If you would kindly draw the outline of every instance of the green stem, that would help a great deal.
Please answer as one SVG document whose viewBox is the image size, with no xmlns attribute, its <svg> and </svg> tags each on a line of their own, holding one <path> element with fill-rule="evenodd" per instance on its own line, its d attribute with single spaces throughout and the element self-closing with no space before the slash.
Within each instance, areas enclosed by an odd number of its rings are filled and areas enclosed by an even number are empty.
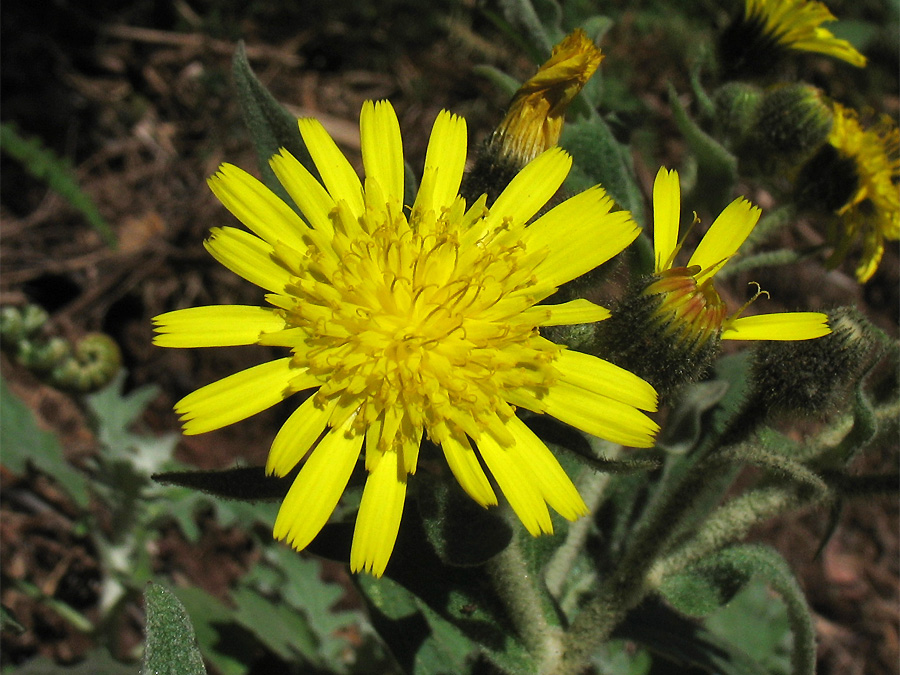
<svg viewBox="0 0 900 675">
<path fill-rule="evenodd" d="M 653 563 L 670 542 L 672 532 L 677 530 L 681 518 L 689 512 L 703 486 L 717 469 L 710 469 L 704 472 L 690 470 L 680 477 L 671 489 L 660 494 L 636 528 L 631 538 L 631 545 L 622 558 L 613 575 L 603 582 L 594 597 L 575 618 L 565 636 L 563 658 L 553 675 L 574 675 L 581 673 L 592 655 L 608 638 L 630 609 L 636 606 L 652 588 L 646 581 Z"/>
<path fill-rule="evenodd" d="M 560 598 L 565 584 L 590 532 L 593 519 L 589 516 L 581 518 L 570 525 L 564 542 L 554 553 L 546 568 L 545 579 L 549 591 L 555 598 Z M 589 514 L 594 514 L 602 501 L 605 489 L 610 479 L 610 474 L 587 469 L 583 474 L 584 478 L 579 484 L 579 492 L 585 500 Z M 621 451 L 621 446 L 614 446 L 606 454 L 607 459 L 615 459 Z"/>
<path fill-rule="evenodd" d="M 653 565 L 648 576 L 648 583 L 655 588 L 665 578 L 684 569 L 691 564 L 744 537 L 754 525 L 803 505 L 824 501 L 827 497 L 827 492 L 809 490 L 807 485 L 799 489 L 782 486 L 767 486 L 752 490 L 732 500 L 714 512 L 698 532 L 696 536 L 673 553 Z"/>
<path fill-rule="evenodd" d="M 562 651 L 562 633 L 561 629 L 548 623 L 544 608 L 545 604 L 542 589 L 537 587 L 541 582 L 540 577 L 530 570 L 522 554 L 518 539 L 514 536 L 509 546 L 502 552 L 487 562 L 485 567 L 498 594 L 504 603 L 506 611 L 519 637 L 539 665 L 538 672 L 543 673 L 553 672 L 560 658 Z"/>
</svg>

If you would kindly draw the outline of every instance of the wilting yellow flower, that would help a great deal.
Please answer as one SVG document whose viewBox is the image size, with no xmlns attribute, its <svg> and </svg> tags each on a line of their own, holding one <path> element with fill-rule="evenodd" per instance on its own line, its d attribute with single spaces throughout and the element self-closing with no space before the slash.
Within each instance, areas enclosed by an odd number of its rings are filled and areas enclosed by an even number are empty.
<svg viewBox="0 0 900 675">
<path fill-rule="evenodd" d="M 360 120 L 364 184 L 318 121 L 301 118 L 299 130 L 322 178 L 322 185 L 284 149 L 269 163 L 306 220 L 255 179 L 235 166 L 224 165 L 209 182 L 218 199 L 254 233 L 230 227 L 215 228 L 205 246 L 220 263 L 266 290 L 269 307 L 223 306 L 179 310 L 156 317 L 156 344 L 173 348 L 257 344 L 290 348 L 292 355 L 245 370 L 195 391 L 176 404 L 187 434 L 207 432 L 246 418 L 300 391 L 310 393 L 279 431 L 270 450 L 266 472 L 284 477 L 310 452 L 281 507 L 273 533 L 301 550 L 315 537 L 332 514 L 363 448 L 368 476 L 360 504 L 351 553 L 351 568 L 381 575 L 393 550 L 404 503 L 408 475 L 415 472 L 423 434 L 441 447 L 450 469 L 464 490 L 483 507 L 498 503 L 479 456 L 530 533 L 552 532 L 547 504 L 570 520 L 586 513 L 584 501 L 547 447 L 515 414 L 516 406 L 551 415 L 582 430 L 625 445 L 650 446 L 658 426 L 637 409 L 655 410 L 656 394 L 645 381 L 605 361 L 565 349 L 539 336 L 538 327 L 599 321 L 609 312 L 585 300 L 538 306 L 560 286 L 609 260 L 637 237 L 638 229 L 627 212 L 610 212 L 614 204 L 599 187 L 584 191 L 525 225 L 560 187 L 572 162 L 562 150 L 550 149 L 524 168 L 488 210 L 482 197 L 468 208 L 458 192 L 466 158 L 466 121 L 445 111 L 437 117 L 429 142 L 421 185 L 410 210 L 405 206 L 402 144 L 398 121 L 389 102 L 365 103 Z"/>
<path fill-rule="evenodd" d="M 537 73 L 520 87 L 513 98 L 504 119 L 495 131 L 490 144 L 499 148 L 500 156 L 512 158 L 519 166 L 523 166 L 544 151 L 556 145 L 560 136 L 568 106 L 595 72 L 603 58 L 600 50 L 581 29 L 577 29 L 553 48 L 551 58 L 541 66 Z"/>
<path fill-rule="evenodd" d="M 834 266 L 841 262 L 854 242 L 861 239 L 862 243 L 861 259 L 855 270 L 858 281 L 864 282 L 870 279 L 876 270 L 883 255 L 885 240 L 894 241 L 900 239 L 900 152 L 900 131 L 894 121 L 886 116 L 867 129 L 863 129 L 854 111 L 845 108 L 839 104 L 834 104 L 834 123 L 828 141 L 842 159 L 852 160 L 857 182 L 851 196 L 837 211 L 840 219 L 830 235 L 836 247 L 829 262 Z"/>
<path fill-rule="evenodd" d="M 644 291 L 645 296 L 661 295 L 656 314 L 659 321 L 665 323 L 673 334 L 681 334 L 689 343 L 702 344 L 712 338 L 731 340 L 802 340 L 820 337 L 830 332 L 825 314 L 814 312 L 791 312 L 750 316 L 728 315 L 726 307 L 713 285 L 714 276 L 738 250 L 754 228 L 760 216 L 760 209 L 743 198 L 736 199 L 717 217 L 684 267 L 675 267 L 674 260 L 680 248 L 678 241 L 681 210 L 678 172 L 661 168 L 655 180 L 653 194 L 655 278 Z"/>
</svg>

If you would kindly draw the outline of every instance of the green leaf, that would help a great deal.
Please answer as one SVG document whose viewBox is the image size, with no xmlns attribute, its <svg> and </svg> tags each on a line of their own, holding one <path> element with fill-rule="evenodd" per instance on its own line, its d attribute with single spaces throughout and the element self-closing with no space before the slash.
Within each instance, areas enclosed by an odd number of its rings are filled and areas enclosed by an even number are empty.
<svg viewBox="0 0 900 675">
<path fill-rule="evenodd" d="M 16 635 L 20 635 L 26 631 L 25 627 L 20 624 L 16 619 L 12 611 L 6 605 L 0 605 L 0 630 L 8 631 Z"/>
<path fill-rule="evenodd" d="M 122 394 L 127 373 L 121 369 L 111 382 L 98 392 L 85 397 L 85 401 L 89 409 L 97 421 L 100 440 L 107 448 L 117 452 L 136 448 L 136 437 L 130 430 L 131 425 L 141 416 L 148 405 L 159 393 L 158 387 L 152 386 L 141 387 L 126 395 Z"/>
<path fill-rule="evenodd" d="M 657 442 L 657 447 L 674 454 L 684 454 L 696 446 L 703 432 L 702 418 L 705 413 L 717 405 L 728 391 L 730 385 L 727 381 L 713 380 L 693 384 L 681 391 L 678 403 L 667 419 L 665 427 Z"/>
<path fill-rule="evenodd" d="M 242 629 L 236 630 L 232 620 L 233 610 L 202 589 L 195 587 L 175 588 L 174 592 L 192 619 L 197 641 L 203 653 L 211 664 L 224 675 L 246 675 L 249 669 L 250 662 L 259 647 L 258 642 L 252 634 Z"/>
<path fill-rule="evenodd" d="M 289 205 L 293 203 L 269 166 L 269 159 L 282 148 L 286 148 L 295 158 L 315 176 L 319 177 L 318 171 L 301 137 L 296 118 L 281 106 L 253 73 L 248 61 L 244 43 L 240 42 L 233 58 L 232 70 L 244 119 L 249 131 L 256 150 L 263 182 Z"/>
<path fill-rule="evenodd" d="M 275 599 L 269 599 L 253 589 L 243 587 L 232 592 L 231 597 L 237 608 L 233 619 L 257 637 L 261 643 L 265 645 L 286 662 L 294 662 L 300 655 L 307 663 L 319 664 L 318 649 L 318 641 L 303 615 Z"/>
<path fill-rule="evenodd" d="M 263 467 L 240 467 L 231 469 L 212 471 L 186 471 L 166 472 L 153 474 L 152 479 L 163 485 L 173 485 L 198 490 L 210 495 L 227 499 L 250 501 L 275 500 L 283 499 L 293 482 L 297 470 L 284 477 L 267 476 Z"/>
<path fill-rule="evenodd" d="M 421 475 L 417 492 L 420 512 L 428 538 L 439 558 L 447 565 L 462 566 L 478 566 L 499 553 L 509 545 L 513 531 L 503 517 L 494 510 L 485 509 L 476 503 L 455 484 L 450 484 L 445 480 L 431 480 Z"/>
<path fill-rule="evenodd" d="M 789 622 L 784 604 L 773 600 L 771 591 L 762 579 L 753 579 L 728 604 L 705 620 L 706 627 L 715 634 L 734 644 L 739 644 L 742 650 L 761 664 L 772 675 L 789 675 L 791 671 L 790 658 L 792 639 Z"/>
<path fill-rule="evenodd" d="M 190 620 L 183 606 L 175 595 L 162 585 L 149 582 L 145 592 L 145 598 L 147 621 L 147 639 L 141 671 L 141 675 L 198 675 L 206 672 Z"/>
<path fill-rule="evenodd" d="M 599 183 L 622 208 L 629 210 L 638 223 L 645 223 L 643 197 L 633 174 L 630 149 L 618 142 L 605 122 L 597 116 L 591 118 L 570 123 L 563 128 L 559 144 L 573 156 L 573 166 L 566 181 L 566 188 L 574 192 L 581 191 Z"/>
<path fill-rule="evenodd" d="M 687 569 L 666 579 L 661 587 L 662 593 L 674 607 L 692 616 L 705 616 L 729 601 L 754 577 L 764 579 L 784 601 L 787 619 L 794 637 L 794 646 L 792 656 L 792 672 L 798 675 L 812 675 L 815 670 L 815 633 L 809 609 L 802 591 L 784 559 L 775 551 L 766 547 L 754 545 L 740 545 L 725 549 L 696 563 Z"/>
<path fill-rule="evenodd" d="M 4 380 L 0 377 L 0 408 L 3 412 L 3 420 L 0 426 L 0 446 L 3 450 L 2 455 L 2 464 L 15 473 L 23 473 L 29 464 L 56 480 L 79 506 L 87 507 L 89 500 L 86 478 L 68 463 L 64 456 L 62 448 L 54 434 L 38 427 L 29 407 L 9 390 Z"/>
<path fill-rule="evenodd" d="M 693 668 L 716 675 L 771 675 L 764 667 L 738 647 L 713 633 L 701 625 L 678 614 L 673 610 L 653 600 L 647 600 L 632 611 L 614 632 L 613 637 L 631 640 L 649 649 L 654 655 L 654 660 L 661 660 L 660 672 L 689 672 Z"/>
<path fill-rule="evenodd" d="M 134 675 L 135 669 L 133 664 L 127 664 L 119 662 L 112 657 L 107 649 L 103 648 L 89 653 L 76 665 L 60 665 L 44 657 L 39 657 L 13 669 L 3 669 L 4 675 Z"/>
<path fill-rule="evenodd" d="M 21 136 L 15 126 L 9 123 L 2 123 L 0 127 L 0 147 L 4 153 L 22 163 L 26 170 L 35 177 L 46 182 L 52 190 L 64 198 L 81 213 L 109 248 L 115 248 L 117 244 L 116 236 L 97 208 L 96 204 L 81 188 L 68 161 L 58 156 L 51 150 L 43 146 L 39 139 L 26 139 Z"/>
<path fill-rule="evenodd" d="M 369 605 L 370 619 L 378 633 L 385 641 L 404 672 L 416 675 L 443 675 L 447 673 L 465 673 L 469 671 L 467 663 L 471 654 L 479 648 L 451 624 L 421 603 L 408 591 L 398 584 L 386 578 L 378 579 L 364 574 L 356 577 L 357 585 Z"/>
</svg>

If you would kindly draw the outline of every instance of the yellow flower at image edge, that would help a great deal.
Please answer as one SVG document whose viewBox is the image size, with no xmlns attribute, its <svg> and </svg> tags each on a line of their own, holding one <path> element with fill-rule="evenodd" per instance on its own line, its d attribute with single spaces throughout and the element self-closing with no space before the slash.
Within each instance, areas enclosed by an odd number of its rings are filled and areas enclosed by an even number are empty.
<svg viewBox="0 0 900 675">
<path fill-rule="evenodd" d="M 834 103 L 834 122 L 828 143 L 837 150 L 839 156 L 852 161 L 856 180 L 855 190 L 846 203 L 836 210 L 841 222 L 829 238 L 836 246 L 829 262 L 834 266 L 842 261 L 855 241 L 862 241 L 861 259 L 855 270 L 858 281 L 866 282 L 873 276 L 883 256 L 885 241 L 897 241 L 900 237 L 900 131 L 892 119 L 885 116 L 868 128 L 863 129 L 855 112 Z"/>
<path fill-rule="evenodd" d="M 861 68 L 866 65 L 866 58 L 847 41 L 834 36 L 832 32 L 821 25 L 835 21 L 835 17 L 824 4 L 815 0 L 746 0 L 745 9 L 745 20 L 749 23 L 759 23 L 764 35 L 784 48 L 819 53 L 837 58 Z"/>
<path fill-rule="evenodd" d="M 468 207 L 458 193 L 466 160 L 466 121 L 445 111 L 437 117 L 428 146 L 421 186 L 410 209 L 404 206 L 404 164 L 398 120 L 389 102 L 365 103 L 360 118 L 364 184 L 319 122 L 301 118 L 299 130 L 322 178 L 321 184 L 286 150 L 272 158 L 270 167 L 304 215 L 304 219 L 253 177 L 226 164 L 209 182 L 216 196 L 253 234 L 231 227 L 214 228 L 205 246 L 221 264 L 264 289 L 269 307 L 221 306 L 179 310 L 156 317 L 156 344 L 168 347 L 200 347 L 257 344 L 290 348 L 292 355 L 245 370 L 195 391 L 176 404 L 187 434 L 207 432 L 249 417 L 300 391 L 310 394 L 279 430 L 270 450 L 266 472 L 283 477 L 308 455 L 279 511 L 273 534 L 302 550 L 328 521 L 363 450 L 368 474 L 356 522 L 350 565 L 381 576 L 394 547 L 410 474 L 415 473 L 423 435 L 439 445 L 458 483 L 479 505 L 495 505 L 498 500 L 481 464 L 482 460 L 525 527 L 534 535 L 552 531 L 548 505 L 570 521 L 587 512 L 582 498 L 545 444 L 514 413 L 516 407 L 551 415 L 586 432 L 629 446 L 650 447 L 658 426 L 639 410 L 656 410 L 656 392 L 640 378 L 605 361 L 565 349 L 539 336 L 538 327 L 593 322 L 606 318 L 610 312 L 585 300 L 538 306 L 562 284 L 607 261 L 633 241 L 639 231 L 627 212 L 610 213 L 613 203 L 599 186 L 573 197 L 527 224 L 561 186 L 572 160 L 558 148 L 545 151 L 517 175 L 488 211 L 483 197 Z"/>
<path fill-rule="evenodd" d="M 681 206 L 678 172 L 662 169 L 658 172 L 653 189 L 653 203 L 655 278 L 644 290 L 645 295 L 659 295 L 661 299 L 656 313 L 659 321 L 666 324 L 671 332 L 681 332 L 685 342 L 702 344 L 711 339 L 740 340 L 801 340 L 822 337 L 830 332 L 825 314 L 816 312 L 790 312 L 749 316 L 730 315 L 712 283 L 714 276 L 738 250 L 754 228 L 760 216 L 760 209 L 741 197 L 728 205 L 712 224 L 691 256 L 686 267 L 674 267 L 674 260 L 680 248 L 678 243 Z"/>
</svg>

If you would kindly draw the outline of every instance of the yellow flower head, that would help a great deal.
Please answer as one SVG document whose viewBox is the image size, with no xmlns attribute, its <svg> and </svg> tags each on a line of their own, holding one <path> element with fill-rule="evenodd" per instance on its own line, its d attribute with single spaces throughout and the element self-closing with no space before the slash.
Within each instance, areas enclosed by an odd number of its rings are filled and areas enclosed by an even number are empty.
<svg viewBox="0 0 900 675">
<path fill-rule="evenodd" d="M 743 14 L 728 28 L 720 41 L 720 50 L 733 71 L 755 70 L 762 73 L 770 66 L 779 52 L 793 50 L 817 53 L 837 58 L 857 67 L 864 67 L 867 59 L 847 41 L 836 37 L 821 25 L 837 20 L 824 4 L 815 0 L 746 0 Z"/>
<path fill-rule="evenodd" d="M 647 295 L 660 295 L 660 303 L 656 312 L 658 320 L 666 324 L 671 332 L 681 334 L 693 343 L 702 344 L 713 338 L 732 340 L 802 340 L 820 337 L 830 332 L 825 314 L 813 312 L 795 312 L 741 317 L 739 312 L 728 316 L 724 303 L 713 286 L 714 276 L 738 250 L 754 228 L 760 216 L 760 209 L 743 198 L 736 199 L 717 217 L 684 267 L 676 267 L 674 260 L 680 248 L 678 242 L 681 208 L 678 172 L 661 168 L 654 183 L 653 202 L 655 278 L 643 292 Z"/>
<path fill-rule="evenodd" d="M 586 190 L 527 224 L 561 185 L 572 160 L 560 149 L 549 149 L 524 168 L 488 210 L 483 198 L 468 206 L 458 194 L 466 157 L 466 121 L 445 111 L 436 120 L 428 146 L 422 183 L 410 210 L 404 202 L 404 165 L 399 124 L 389 102 L 365 103 L 360 120 L 364 183 L 317 120 L 300 119 L 300 132 L 322 179 L 321 184 L 284 149 L 269 163 L 303 218 L 248 173 L 226 164 L 209 182 L 218 199 L 253 233 L 230 227 L 215 228 L 205 246 L 221 264 L 266 290 L 267 307 L 221 306 L 179 310 L 156 317 L 156 344 L 173 348 L 257 344 L 289 348 L 292 355 L 245 370 L 193 392 L 176 404 L 187 434 L 207 432 L 246 418 L 300 391 L 309 394 L 276 435 L 267 462 L 268 473 L 283 477 L 309 454 L 279 511 L 273 534 L 301 550 L 320 532 L 338 502 L 362 450 L 368 472 L 353 539 L 350 568 L 382 575 L 395 543 L 409 475 L 415 473 L 423 434 L 441 447 L 450 469 L 464 490 L 483 507 L 498 503 L 482 461 L 527 529 L 534 535 L 553 531 L 547 505 L 572 520 L 587 512 L 575 487 L 542 441 L 515 414 L 516 406 L 554 416 L 585 431 L 625 445 L 650 446 L 658 426 L 637 409 L 655 410 L 656 394 L 645 381 L 598 358 L 566 350 L 539 336 L 538 327 L 599 321 L 609 312 L 585 300 L 538 306 L 560 286 L 608 260 L 636 238 L 638 229 L 627 212 L 611 212 L 613 204 L 600 187 Z"/>
<path fill-rule="evenodd" d="M 681 217 L 681 191 L 677 172 L 664 169 L 659 170 L 653 185 L 653 245 L 657 280 L 648 286 L 644 293 L 663 296 L 657 313 L 660 320 L 672 324 L 672 330 L 700 337 L 703 341 L 714 336 L 724 340 L 807 340 L 829 334 L 827 316 L 818 312 L 790 312 L 752 316 L 728 315 L 724 304 L 712 284 L 714 276 L 737 251 L 756 226 L 760 213 L 760 209 L 741 197 L 730 203 L 710 227 L 685 267 L 674 267 L 674 261 L 680 247 L 678 243 L 678 222 Z"/>
<path fill-rule="evenodd" d="M 857 181 L 851 196 L 836 212 L 841 217 L 830 237 L 836 248 L 829 261 L 834 266 L 841 262 L 854 242 L 861 239 L 862 243 L 861 259 L 855 271 L 858 280 L 863 283 L 871 278 L 878 266 L 883 254 L 885 240 L 894 241 L 900 239 L 900 152 L 900 130 L 895 122 L 886 115 L 866 130 L 862 127 L 854 111 L 845 108 L 839 104 L 834 104 L 834 123 L 828 141 L 842 159 L 850 161 L 854 168 Z"/>
<path fill-rule="evenodd" d="M 505 117 L 494 133 L 491 143 L 499 147 L 501 156 L 512 158 L 520 167 L 529 162 L 542 152 L 556 145 L 560 136 L 568 106 L 595 72 L 603 58 L 601 52 L 581 29 L 576 29 L 554 48 L 550 59 L 542 65 L 536 74 L 522 85 L 513 97 Z"/>
</svg>

